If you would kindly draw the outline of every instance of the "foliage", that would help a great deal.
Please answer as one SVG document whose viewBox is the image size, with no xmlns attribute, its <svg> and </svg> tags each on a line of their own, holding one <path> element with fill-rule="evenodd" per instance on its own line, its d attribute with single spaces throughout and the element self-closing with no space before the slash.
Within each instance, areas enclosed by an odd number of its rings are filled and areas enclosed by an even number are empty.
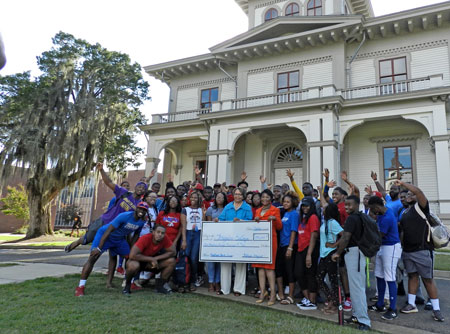
<svg viewBox="0 0 450 334">
<path fill-rule="evenodd" d="M 49 204 L 56 196 L 60 190 L 89 174 L 97 161 L 107 161 L 109 169 L 113 171 L 121 171 L 134 164 L 142 150 L 136 144 L 134 137 L 138 130 L 137 126 L 145 123 L 145 119 L 139 109 L 144 100 L 148 98 L 148 83 L 143 80 L 140 65 L 131 62 L 129 56 L 120 52 L 109 51 L 98 44 L 91 44 L 66 33 L 60 32 L 53 39 L 53 47 L 37 58 L 39 68 L 42 74 L 35 78 L 31 78 L 29 72 L 0 77 L 0 179 L 3 183 L 9 175 L 21 172 L 29 177 L 26 185 L 31 213 L 30 230 L 26 237 L 37 236 L 48 231 L 49 221 Z M 45 223 L 47 228 L 43 229 Z"/>
<path fill-rule="evenodd" d="M 26 192 L 23 185 L 20 184 L 18 189 L 14 187 L 7 186 L 7 195 L 0 199 L 3 203 L 2 207 L 0 208 L 0 212 L 6 215 L 10 215 L 14 216 L 18 219 L 23 220 L 25 224 L 29 221 L 30 217 L 28 205 L 28 200 Z"/>
</svg>

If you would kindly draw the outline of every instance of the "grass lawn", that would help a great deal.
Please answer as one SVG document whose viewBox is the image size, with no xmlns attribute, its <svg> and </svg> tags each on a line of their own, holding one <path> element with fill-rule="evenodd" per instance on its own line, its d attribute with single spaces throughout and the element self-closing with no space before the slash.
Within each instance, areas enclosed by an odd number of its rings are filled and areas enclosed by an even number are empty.
<svg viewBox="0 0 450 334">
<path fill-rule="evenodd" d="M 16 240 L 23 239 L 23 236 L 4 235 L 0 235 L 0 241 L 11 241 Z"/>
<path fill-rule="evenodd" d="M 450 255 L 436 254 L 435 256 L 435 260 L 434 269 L 439 270 L 441 270 L 450 271 Z"/>
<path fill-rule="evenodd" d="M 218 333 L 303 333 L 327 333 L 334 334 L 360 332 L 350 327 L 340 327 L 325 321 L 319 321 L 283 313 L 268 309 L 205 297 L 193 294 L 173 294 L 168 296 L 156 294 L 148 289 L 133 293 L 130 297 L 122 296 L 120 288 L 106 290 L 104 276 L 97 274 L 89 278 L 86 290 L 86 296 L 79 298 L 73 297 L 74 289 L 78 282 L 80 275 L 73 275 L 62 278 L 44 278 L 17 284 L 0 285 L 0 305 L 8 305 L 0 310 L 0 333 L 102 333 L 181 333 L 185 334 Z M 117 278 L 115 284 L 119 286 L 121 282 Z"/>
<path fill-rule="evenodd" d="M 3 267 L 9 267 L 19 265 L 18 263 L 0 263 L 0 268 Z"/>
</svg>

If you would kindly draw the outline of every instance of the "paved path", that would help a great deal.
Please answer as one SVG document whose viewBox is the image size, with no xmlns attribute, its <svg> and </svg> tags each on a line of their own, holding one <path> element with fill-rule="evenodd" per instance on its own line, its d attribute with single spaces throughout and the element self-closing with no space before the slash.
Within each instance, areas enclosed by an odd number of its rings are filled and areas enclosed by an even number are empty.
<svg viewBox="0 0 450 334">
<path fill-rule="evenodd" d="M 89 252 L 87 249 L 78 249 L 68 254 L 61 250 L 55 249 L 0 249 L 0 263 L 18 263 L 18 266 L 6 267 L 0 267 L 0 283 L 20 282 L 26 279 L 33 279 L 38 277 L 55 276 L 62 276 L 66 274 L 80 273 L 81 267 L 87 259 Z M 401 314 L 395 321 L 391 322 L 382 321 L 379 314 L 371 312 L 370 316 L 374 324 L 374 329 L 384 332 L 396 334 L 437 333 L 449 333 L 448 325 L 450 322 L 450 279 L 440 278 L 436 280 L 441 300 L 441 308 L 443 315 L 447 318 L 445 323 L 439 323 L 431 319 L 431 312 L 423 310 L 423 306 L 419 306 L 419 313 L 407 315 Z M 325 316 L 319 311 L 310 311 L 306 313 L 299 312 L 296 306 L 292 305 L 288 306 L 284 306 L 277 304 L 275 308 L 276 309 L 323 319 L 331 319 Z M 99 271 L 105 271 L 107 267 L 108 257 L 105 253 L 97 263 L 94 270 Z M 224 298 L 242 302 L 254 303 L 254 298 L 250 297 L 237 298 L 233 296 L 225 296 Z M 406 299 L 405 295 L 398 298 L 398 306 L 402 308 Z M 374 281 L 368 292 L 368 296 L 374 295 Z M 250 280 L 251 285 L 255 284 L 255 279 L 251 275 Z M 207 294 L 207 290 L 203 289 L 198 291 Z"/>
</svg>

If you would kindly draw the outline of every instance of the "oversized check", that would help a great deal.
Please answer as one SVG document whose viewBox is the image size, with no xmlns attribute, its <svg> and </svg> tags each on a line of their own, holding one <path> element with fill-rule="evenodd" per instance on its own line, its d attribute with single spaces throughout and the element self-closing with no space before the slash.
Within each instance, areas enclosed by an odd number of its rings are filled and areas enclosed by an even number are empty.
<svg viewBox="0 0 450 334">
<path fill-rule="evenodd" d="M 245 263 L 272 263 L 272 231 L 271 222 L 265 221 L 256 222 L 252 221 L 240 222 L 203 222 L 201 231 L 200 252 L 200 261 L 205 262 L 222 262 Z"/>
</svg>

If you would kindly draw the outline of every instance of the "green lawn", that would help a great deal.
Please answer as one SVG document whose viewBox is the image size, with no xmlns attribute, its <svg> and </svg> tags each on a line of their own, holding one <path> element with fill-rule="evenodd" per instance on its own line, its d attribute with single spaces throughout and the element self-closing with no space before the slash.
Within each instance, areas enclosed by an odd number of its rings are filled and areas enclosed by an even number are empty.
<svg viewBox="0 0 450 334">
<path fill-rule="evenodd" d="M 435 260 L 434 269 L 439 270 L 441 270 L 450 271 L 450 255 L 436 254 L 435 256 Z"/>
<path fill-rule="evenodd" d="M 3 267 L 9 267 L 19 265 L 18 263 L 0 263 L 0 268 Z"/>
<path fill-rule="evenodd" d="M 320 321 L 299 317 L 260 307 L 244 305 L 232 302 L 191 294 L 173 294 L 168 296 L 156 294 L 148 289 L 133 293 L 130 297 L 122 296 L 120 288 L 109 290 L 105 289 L 105 277 L 97 274 L 89 278 L 86 290 L 86 296 L 79 298 L 73 297 L 74 289 L 78 282 L 80 275 L 73 275 L 62 278 L 44 278 L 17 284 L 0 285 L 0 305 L 8 305 L 0 310 L 0 333 L 90 333 L 181 333 L 185 334 L 220 333 L 260 333 L 275 334 L 296 333 L 309 334 L 328 333 L 332 334 L 345 333 L 357 333 L 356 329 L 338 326 L 325 321 Z M 121 281 L 115 280 L 116 285 L 120 285 Z"/>
<path fill-rule="evenodd" d="M 0 235 L 0 241 L 10 241 L 22 239 L 25 237 L 21 236 L 5 235 Z"/>
</svg>

